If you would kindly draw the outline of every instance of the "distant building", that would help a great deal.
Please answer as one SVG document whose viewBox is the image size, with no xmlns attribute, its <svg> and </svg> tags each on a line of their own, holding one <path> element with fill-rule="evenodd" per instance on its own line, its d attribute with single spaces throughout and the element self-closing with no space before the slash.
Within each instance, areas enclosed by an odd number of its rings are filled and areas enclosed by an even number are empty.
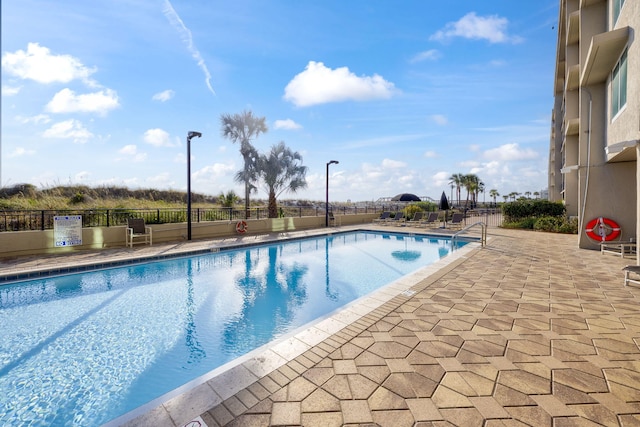
<svg viewBox="0 0 640 427">
<path fill-rule="evenodd" d="M 640 172 L 637 166 L 640 139 L 640 0 L 560 0 L 554 91 L 555 100 L 553 109 L 549 163 L 549 177 L 548 198 L 553 201 L 564 201 L 568 215 L 578 217 L 580 229 L 579 246 L 585 248 L 595 248 L 598 244 L 584 233 L 585 225 L 595 218 L 602 217 L 613 219 L 621 228 L 623 242 L 636 237 L 640 228 L 639 202 Z"/>
</svg>

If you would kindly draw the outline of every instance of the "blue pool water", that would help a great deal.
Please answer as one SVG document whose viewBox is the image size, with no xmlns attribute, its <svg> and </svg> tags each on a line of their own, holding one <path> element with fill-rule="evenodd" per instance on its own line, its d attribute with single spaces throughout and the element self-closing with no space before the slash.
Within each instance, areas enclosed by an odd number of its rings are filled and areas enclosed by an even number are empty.
<svg viewBox="0 0 640 427">
<path fill-rule="evenodd" d="M 422 236 L 367 232 L 353 232 L 251 247 L 208 254 L 42 279 L 0 286 L 0 426 L 77 426 L 100 425 L 148 402 L 266 343 L 445 256 L 465 243 Z"/>
</svg>

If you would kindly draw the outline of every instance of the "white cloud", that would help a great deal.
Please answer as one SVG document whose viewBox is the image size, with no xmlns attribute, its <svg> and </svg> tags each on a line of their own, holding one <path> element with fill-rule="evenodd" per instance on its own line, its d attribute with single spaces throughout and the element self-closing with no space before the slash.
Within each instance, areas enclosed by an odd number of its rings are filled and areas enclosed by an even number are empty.
<svg viewBox="0 0 640 427">
<path fill-rule="evenodd" d="M 446 116 L 439 114 L 435 114 L 430 116 L 430 119 L 434 122 L 439 125 L 444 126 L 448 124 L 448 120 Z"/>
<path fill-rule="evenodd" d="M 511 37 L 507 35 L 508 19 L 494 15 L 483 17 L 477 16 L 475 12 L 470 12 L 457 21 L 453 22 L 447 23 L 444 29 L 438 31 L 430 37 L 430 40 L 447 40 L 456 37 L 460 37 L 470 39 L 485 39 L 492 43 L 502 43 L 510 41 L 517 42 L 522 40 L 517 37 Z"/>
<path fill-rule="evenodd" d="M 427 60 L 435 60 L 439 59 L 442 55 L 441 54 L 438 50 L 434 49 L 429 49 L 431 50 L 424 51 L 417 54 L 413 57 L 411 58 L 409 62 L 411 63 L 415 63 L 420 62 Z"/>
<path fill-rule="evenodd" d="M 287 119 L 283 120 L 276 120 L 274 123 L 274 129 L 296 130 L 302 128 L 302 126 L 291 119 Z"/>
<path fill-rule="evenodd" d="M 72 90 L 65 88 L 54 95 L 53 99 L 46 105 L 46 110 L 53 113 L 62 113 L 85 112 L 96 113 L 100 115 L 104 115 L 111 110 L 119 107 L 118 97 L 115 91 L 108 89 L 98 91 L 93 93 L 77 95 Z"/>
<path fill-rule="evenodd" d="M 224 177 L 235 172 L 235 166 L 232 164 L 216 163 L 210 166 L 206 166 L 197 171 L 193 173 L 193 177 L 195 181 L 212 182 L 215 178 L 220 177 Z"/>
<path fill-rule="evenodd" d="M 157 175 L 146 178 L 145 182 L 149 183 L 153 187 L 158 188 L 162 188 L 171 187 L 175 185 L 175 180 L 172 181 L 171 174 L 167 172 L 164 172 Z"/>
<path fill-rule="evenodd" d="M 56 123 L 43 133 L 43 138 L 66 139 L 73 139 L 74 142 L 79 143 L 85 143 L 89 139 L 93 137 L 93 134 L 86 129 L 79 121 L 72 119 Z"/>
<path fill-rule="evenodd" d="M 210 92 L 215 95 L 215 92 L 211 85 L 211 75 L 199 51 L 194 45 L 191 31 L 187 28 L 173 7 L 169 0 L 165 0 L 165 6 L 163 12 L 170 23 L 178 32 L 183 42 L 184 43 L 199 67 L 205 75 L 205 83 Z"/>
<path fill-rule="evenodd" d="M 24 124 L 44 124 L 48 123 L 52 120 L 51 119 L 48 115 L 44 114 L 40 114 L 35 116 L 30 117 L 16 116 L 16 120 L 21 123 Z"/>
<path fill-rule="evenodd" d="M 16 147 L 12 152 L 8 154 L 8 158 L 12 158 L 24 156 L 32 155 L 36 153 L 35 150 L 26 149 L 22 147 Z"/>
<path fill-rule="evenodd" d="M 2 55 L 2 68 L 9 74 L 26 80 L 27 79 L 45 84 L 57 82 L 66 83 L 76 79 L 80 79 L 90 86 L 94 86 L 96 84 L 88 77 L 96 71 L 83 65 L 80 60 L 69 55 L 53 55 L 48 48 L 40 46 L 38 43 L 29 43 L 26 51 L 20 50 L 13 53 L 9 52 Z"/>
<path fill-rule="evenodd" d="M 439 171 L 432 176 L 432 180 L 434 184 L 434 186 L 439 187 L 443 186 L 444 185 L 448 185 L 450 179 L 448 178 L 452 175 L 450 173 L 443 171 Z"/>
<path fill-rule="evenodd" d="M 521 149 L 518 144 L 514 143 L 509 144 L 505 144 L 499 147 L 487 150 L 484 152 L 483 157 L 490 160 L 507 161 L 512 161 L 529 160 L 538 158 L 538 153 L 531 149 Z"/>
<path fill-rule="evenodd" d="M 74 176 L 73 182 L 86 182 L 89 178 L 91 174 L 90 172 L 86 171 L 81 171 L 77 173 Z"/>
<path fill-rule="evenodd" d="M 391 169 L 404 168 L 408 166 L 405 162 L 388 159 L 384 158 L 382 162 L 382 167 L 385 169 Z"/>
<path fill-rule="evenodd" d="M 156 128 L 147 130 L 144 134 L 144 141 L 147 143 L 157 147 L 172 147 L 180 145 L 171 141 L 169 133 L 160 128 Z"/>
<path fill-rule="evenodd" d="M 164 91 L 157 93 L 153 95 L 152 100 L 163 102 L 165 102 L 173 98 L 175 94 L 176 93 L 172 90 L 169 89 Z"/>
<path fill-rule="evenodd" d="M 137 146 L 132 144 L 133 145 L 127 145 L 118 150 L 118 153 L 127 157 L 123 158 L 119 158 L 119 160 L 127 160 L 135 162 L 141 162 L 147 159 L 147 153 L 139 152 Z"/>
<path fill-rule="evenodd" d="M 12 96 L 17 95 L 20 91 L 22 87 L 20 86 L 14 87 L 6 85 L 2 85 L 2 89 L 1 91 L 3 96 Z"/>
<path fill-rule="evenodd" d="M 394 84 L 377 75 L 358 77 L 345 66 L 334 70 L 326 67 L 323 63 L 310 61 L 304 71 L 295 76 L 288 84 L 285 89 L 284 99 L 299 107 L 304 107 L 319 104 L 351 100 L 358 101 L 363 101 L 375 99 L 389 99 L 395 91 Z"/>
<path fill-rule="evenodd" d="M 435 158 L 437 157 L 437 153 L 434 151 L 429 150 L 424 153 L 424 157 L 427 158 Z"/>
</svg>

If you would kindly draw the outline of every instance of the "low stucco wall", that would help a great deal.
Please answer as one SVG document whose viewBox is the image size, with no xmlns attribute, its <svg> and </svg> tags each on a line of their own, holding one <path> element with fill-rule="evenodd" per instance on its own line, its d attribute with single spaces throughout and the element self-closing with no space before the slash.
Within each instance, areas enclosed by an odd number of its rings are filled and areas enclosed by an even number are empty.
<svg viewBox="0 0 640 427">
<path fill-rule="evenodd" d="M 39 254 L 62 254 L 81 250 L 125 247 L 126 226 L 110 227 L 82 228 L 82 245 L 69 247 L 55 247 L 53 230 L 38 231 L 0 232 L 0 258 Z M 247 220 L 248 231 L 244 235 L 290 232 L 325 227 L 325 216 L 318 217 L 290 217 L 284 218 Z M 192 240 L 224 237 L 237 235 L 235 228 L 236 222 L 216 221 L 217 222 L 192 223 Z M 178 223 L 176 224 L 151 224 L 154 244 L 161 243 L 182 241 L 187 239 L 187 223 Z M 339 225 L 350 225 L 368 223 L 380 215 L 378 213 L 335 216 Z"/>
</svg>

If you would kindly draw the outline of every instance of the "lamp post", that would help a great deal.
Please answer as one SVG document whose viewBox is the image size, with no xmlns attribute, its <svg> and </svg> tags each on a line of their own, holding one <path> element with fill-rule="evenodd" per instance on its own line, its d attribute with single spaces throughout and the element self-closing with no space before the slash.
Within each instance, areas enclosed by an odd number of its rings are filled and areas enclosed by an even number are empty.
<svg viewBox="0 0 640 427">
<path fill-rule="evenodd" d="M 336 160 L 332 160 L 326 163 L 326 194 L 325 215 L 325 226 L 328 227 L 329 225 L 328 205 L 329 201 L 329 165 L 333 164 L 337 164 L 340 163 Z"/>
<path fill-rule="evenodd" d="M 187 137 L 187 240 L 192 240 L 192 231 L 191 208 L 191 157 L 190 142 L 193 137 L 200 137 L 203 135 L 199 132 L 195 131 L 189 131 Z"/>
</svg>

